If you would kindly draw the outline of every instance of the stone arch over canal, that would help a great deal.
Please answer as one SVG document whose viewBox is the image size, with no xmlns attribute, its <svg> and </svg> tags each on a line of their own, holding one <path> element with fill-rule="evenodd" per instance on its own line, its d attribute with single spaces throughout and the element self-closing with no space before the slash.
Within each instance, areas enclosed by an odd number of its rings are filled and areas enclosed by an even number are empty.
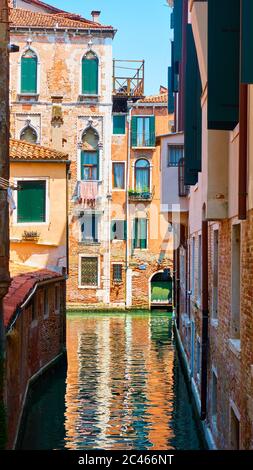
<svg viewBox="0 0 253 470">
<path fill-rule="evenodd" d="M 165 270 L 160 270 L 152 274 L 149 279 L 149 303 L 151 308 L 162 307 L 166 308 L 167 306 L 172 308 L 173 288 L 173 282 L 171 274 L 170 269 L 163 269 Z"/>
</svg>

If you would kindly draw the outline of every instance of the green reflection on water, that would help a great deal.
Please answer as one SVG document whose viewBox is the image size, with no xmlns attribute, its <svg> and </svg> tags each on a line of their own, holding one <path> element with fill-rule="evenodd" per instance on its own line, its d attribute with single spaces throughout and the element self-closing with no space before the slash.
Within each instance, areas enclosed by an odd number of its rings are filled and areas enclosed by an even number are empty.
<svg viewBox="0 0 253 470">
<path fill-rule="evenodd" d="M 76 449 L 137 450 L 154 449 L 158 450 L 177 449 L 202 449 L 203 445 L 194 416 L 192 405 L 174 343 L 171 314 L 156 311 L 150 312 L 137 311 L 128 313 L 103 312 L 95 313 L 90 312 L 70 314 L 67 321 L 68 370 L 61 364 L 37 382 L 32 388 L 20 438 L 19 447 L 23 449 Z"/>
</svg>

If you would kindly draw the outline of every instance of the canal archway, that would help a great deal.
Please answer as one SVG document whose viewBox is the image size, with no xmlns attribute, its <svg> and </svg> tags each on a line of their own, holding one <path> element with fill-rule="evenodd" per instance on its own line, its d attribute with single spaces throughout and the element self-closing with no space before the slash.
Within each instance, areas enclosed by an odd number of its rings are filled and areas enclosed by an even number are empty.
<svg viewBox="0 0 253 470">
<path fill-rule="evenodd" d="M 158 307 L 172 307 L 172 299 L 173 293 L 172 278 L 169 269 L 164 269 L 153 274 L 150 279 L 150 302 L 151 308 Z"/>
</svg>

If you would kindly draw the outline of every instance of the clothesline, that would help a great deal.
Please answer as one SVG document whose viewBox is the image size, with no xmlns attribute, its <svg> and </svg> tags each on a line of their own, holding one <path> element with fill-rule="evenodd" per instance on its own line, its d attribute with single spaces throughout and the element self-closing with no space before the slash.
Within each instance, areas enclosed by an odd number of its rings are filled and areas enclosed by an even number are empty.
<svg viewBox="0 0 253 470">
<path fill-rule="evenodd" d="M 16 186 L 10 181 L 4 178 L 0 177 L 0 187 L 3 189 L 7 189 L 9 188 L 14 190 L 18 190 L 18 186 Z"/>
</svg>

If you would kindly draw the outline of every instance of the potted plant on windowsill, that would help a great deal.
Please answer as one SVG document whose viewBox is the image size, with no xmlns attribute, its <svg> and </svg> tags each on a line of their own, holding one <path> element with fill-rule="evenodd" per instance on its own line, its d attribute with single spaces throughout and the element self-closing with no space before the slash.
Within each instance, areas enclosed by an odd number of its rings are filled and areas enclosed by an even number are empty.
<svg viewBox="0 0 253 470">
<path fill-rule="evenodd" d="M 29 241 L 38 242 L 40 235 L 37 231 L 24 231 L 22 235 L 22 240 L 25 241 Z"/>
</svg>

